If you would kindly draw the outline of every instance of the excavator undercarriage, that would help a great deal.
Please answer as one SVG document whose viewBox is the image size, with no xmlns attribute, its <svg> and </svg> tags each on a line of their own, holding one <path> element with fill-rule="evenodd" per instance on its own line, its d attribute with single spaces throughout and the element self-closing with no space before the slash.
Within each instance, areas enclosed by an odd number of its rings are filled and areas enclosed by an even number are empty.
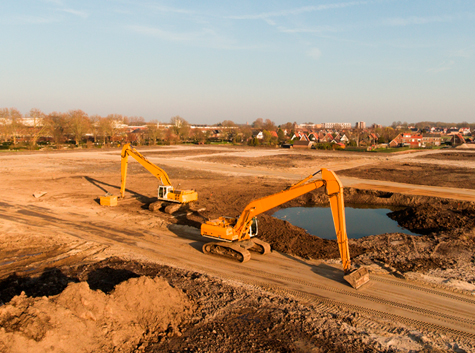
<svg viewBox="0 0 475 353">
<path fill-rule="evenodd" d="M 240 242 L 213 242 L 207 243 L 203 245 L 203 253 L 208 254 L 212 254 L 224 256 L 230 258 L 235 259 L 242 263 L 249 261 L 251 258 L 251 251 L 264 255 L 271 253 L 271 245 L 257 238 L 252 238 L 252 240 L 248 240 Z"/>
</svg>

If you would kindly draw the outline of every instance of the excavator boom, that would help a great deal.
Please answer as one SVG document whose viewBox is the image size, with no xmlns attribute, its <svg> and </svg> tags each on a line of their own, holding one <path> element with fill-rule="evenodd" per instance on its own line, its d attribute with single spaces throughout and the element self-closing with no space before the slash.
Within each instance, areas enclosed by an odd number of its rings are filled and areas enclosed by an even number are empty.
<svg viewBox="0 0 475 353">
<path fill-rule="evenodd" d="M 206 243 L 203 248 L 204 253 L 217 253 L 228 256 L 236 253 L 242 263 L 251 257 L 247 254 L 247 250 L 261 249 L 261 253 L 270 252 L 270 246 L 266 246 L 264 242 L 255 238 L 251 240 L 258 233 L 252 227 L 256 216 L 262 213 L 318 188 L 324 187 L 329 198 L 341 258 L 344 271 L 348 274 L 344 277 L 355 289 L 369 281 L 369 275 L 365 268 L 351 273 L 351 265 L 346 227 L 342 184 L 333 171 L 324 168 L 283 191 L 251 202 L 244 209 L 239 218 L 222 217 L 209 221 L 201 225 L 201 234 L 206 237 L 217 238 L 222 241 L 233 242 L 233 244 L 213 243 Z M 322 176 L 321 180 L 309 181 L 316 175 L 321 172 Z"/>
</svg>

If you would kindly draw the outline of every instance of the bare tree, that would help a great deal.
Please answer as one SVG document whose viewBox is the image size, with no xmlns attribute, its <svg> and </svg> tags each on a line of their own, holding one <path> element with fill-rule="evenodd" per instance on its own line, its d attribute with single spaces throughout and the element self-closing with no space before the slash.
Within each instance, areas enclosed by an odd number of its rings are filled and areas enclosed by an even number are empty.
<svg viewBox="0 0 475 353">
<path fill-rule="evenodd" d="M 35 108 L 31 109 L 29 114 L 30 122 L 28 130 L 30 137 L 30 145 L 33 149 L 35 147 L 40 136 L 44 135 L 47 130 L 47 125 L 45 120 L 46 116 L 43 112 L 38 109 Z"/>
<path fill-rule="evenodd" d="M 89 118 L 90 120 L 90 132 L 92 133 L 94 141 L 94 143 L 97 143 L 97 139 L 100 133 L 100 120 L 102 119 L 101 116 L 97 115 L 93 115 Z"/>
<path fill-rule="evenodd" d="M 197 128 L 196 128 L 192 130 L 191 136 L 194 142 L 195 141 L 197 143 L 204 143 L 206 140 L 206 136 L 201 129 Z"/>
<path fill-rule="evenodd" d="M 14 146 L 17 144 L 17 137 L 21 135 L 24 129 L 23 120 L 22 114 L 15 108 L 5 108 L 0 110 L 0 120 L 2 120 L 2 125 L 6 135 L 10 137 Z"/>
<path fill-rule="evenodd" d="M 52 137 L 55 144 L 57 148 L 64 142 L 67 131 L 67 121 L 66 114 L 55 112 L 49 114 L 46 118 L 46 123 L 47 133 Z"/>
<path fill-rule="evenodd" d="M 277 128 L 274 122 L 269 119 L 266 119 L 262 127 L 265 130 L 270 131 L 276 131 L 277 129 Z"/>
<path fill-rule="evenodd" d="M 190 127 L 187 121 L 181 117 L 179 116 L 175 116 L 171 118 L 170 122 L 173 126 L 173 132 L 177 135 L 179 139 L 183 140 L 187 140 L 190 134 Z"/>
<path fill-rule="evenodd" d="M 103 143 L 106 144 L 107 140 L 110 142 L 112 141 L 112 137 L 115 135 L 117 128 L 116 129 L 117 123 L 113 118 L 109 116 L 105 118 L 101 118 L 99 121 L 99 131 L 103 138 Z"/>
<path fill-rule="evenodd" d="M 233 121 L 229 120 L 224 120 L 220 125 L 223 127 L 235 127 L 236 125 Z"/>
<path fill-rule="evenodd" d="M 264 128 L 263 127 L 264 123 L 262 118 L 260 118 L 256 119 L 252 124 L 252 127 L 258 129 Z"/>
<path fill-rule="evenodd" d="M 140 116 L 132 116 L 134 117 L 129 117 L 127 118 L 128 122 L 128 125 L 133 126 L 142 126 L 147 125 L 144 118 Z"/>
<path fill-rule="evenodd" d="M 153 121 L 151 122 L 146 124 L 147 128 L 146 132 L 147 134 L 148 139 L 153 141 L 153 145 L 156 145 L 156 141 L 161 138 L 162 132 L 159 128 L 159 125 L 157 121 Z"/>
<path fill-rule="evenodd" d="M 88 131 L 90 127 L 90 121 L 86 113 L 81 110 L 72 110 L 68 112 L 68 120 L 69 130 L 74 138 L 76 144 L 78 147 L 84 136 Z"/>
</svg>

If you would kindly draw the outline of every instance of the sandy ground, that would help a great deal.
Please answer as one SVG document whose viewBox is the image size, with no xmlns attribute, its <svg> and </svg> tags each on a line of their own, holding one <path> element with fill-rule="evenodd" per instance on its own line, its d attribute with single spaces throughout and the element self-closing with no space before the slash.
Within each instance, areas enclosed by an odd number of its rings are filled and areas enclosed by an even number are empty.
<svg viewBox="0 0 475 353">
<path fill-rule="evenodd" d="M 117 194 L 120 187 L 120 150 L 83 150 L 63 152 L 1 154 L 0 249 L 0 350 L 7 352 L 126 352 L 201 351 L 222 352 L 237 351 L 300 352 L 473 351 L 475 347 L 475 236 L 474 229 L 475 209 L 472 178 L 475 152 L 445 151 L 386 156 L 358 153 L 272 149 L 178 146 L 139 149 L 149 160 L 165 169 L 176 188 L 198 190 L 199 201 L 168 213 L 163 208 L 151 211 L 149 206 L 156 201 L 157 180 L 135 162 L 130 162 L 126 198 L 116 207 L 100 207 L 97 198 L 108 192 Z M 371 282 L 357 291 L 348 286 L 343 279 L 336 242 L 309 235 L 302 229 L 272 217 L 273 210 L 259 216 L 260 238 L 272 244 L 273 253 L 265 256 L 254 254 L 248 263 L 240 264 L 231 260 L 202 254 L 201 247 L 208 240 L 200 236 L 199 227 L 206 219 L 224 215 L 237 216 L 250 201 L 279 191 L 322 167 L 331 168 L 345 181 L 345 203 L 398 206 L 401 210 L 390 215 L 401 224 L 425 235 L 410 236 L 399 233 L 376 234 L 349 242 L 354 266 L 366 266 L 371 272 Z M 284 207 L 328 204 L 327 196 L 319 189 L 290 202 Z"/>
</svg>

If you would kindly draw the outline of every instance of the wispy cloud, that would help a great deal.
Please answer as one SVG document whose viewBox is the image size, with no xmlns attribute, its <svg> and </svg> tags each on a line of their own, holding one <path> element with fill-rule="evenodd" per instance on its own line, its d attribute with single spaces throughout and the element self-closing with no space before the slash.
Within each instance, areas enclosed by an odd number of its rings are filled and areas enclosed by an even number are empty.
<svg viewBox="0 0 475 353">
<path fill-rule="evenodd" d="M 445 71 L 452 69 L 455 63 L 455 61 L 451 60 L 450 61 L 444 62 L 438 66 L 436 67 L 427 69 L 426 71 L 430 73 L 437 73 Z"/>
<path fill-rule="evenodd" d="M 319 26 L 308 28 L 287 28 L 279 25 L 278 30 L 283 33 L 315 33 L 336 32 L 342 32 L 344 28 L 339 28 L 332 26 Z"/>
<path fill-rule="evenodd" d="M 190 41 L 194 41 L 198 39 L 208 37 L 214 33 L 208 30 L 205 30 L 197 32 L 190 32 L 180 33 L 168 31 L 163 30 L 155 27 L 141 26 L 135 25 L 137 26 L 128 26 L 129 29 L 137 33 L 143 34 L 156 37 L 164 40 L 171 41 L 178 41 L 183 42 Z"/>
<path fill-rule="evenodd" d="M 53 3 L 57 5 L 62 5 L 63 3 L 63 1 L 61 0 L 41 0 L 47 3 Z"/>
<path fill-rule="evenodd" d="M 89 17 L 89 14 L 87 12 L 73 9 L 60 9 L 59 11 L 71 14 L 77 16 L 82 17 L 80 18 L 85 18 Z"/>
<path fill-rule="evenodd" d="M 153 6 L 149 6 L 155 10 L 162 12 L 170 13 L 187 14 L 191 14 L 196 13 L 192 10 L 184 9 L 165 6 L 155 5 L 151 5 Z"/>
<path fill-rule="evenodd" d="M 450 53 L 450 57 L 467 58 L 468 58 L 472 57 L 475 48 L 473 46 L 471 47 L 465 48 L 454 51 Z"/>
<path fill-rule="evenodd" d="M 53 23 L 61 21 L 57 18 L 52 17 L 32 16 L 25 15 L 21 16 L 17 16 L 9 18 L 0 18 L 0 22 L 1 24 L 12 25 L 37 25 Z"/>
<path fill-rule="evenodd" d="M 335 9 L 343 8 L 347 7 L 368 4 L 374 1 L 351 1 L 349 2 L 344 2 L 332 4 L 319 5 L 313 6 L 307 6 L 291 9 L 283 10 L 279 11 L 248 15 L 229 16 L 227 17 L 231 19 L 244 20 L 265 20 L 270 18 L 297 15 L 305 13 Z"/>
<path fill-rule="evenodd" d="M 238 45 L 229 39 L 217 34 L 214 30 L 206 28 L 198 31 L 188 32 L 176 32 L 164 30 L 156 27 L 142 26 L 136 25 L 134 26 L 127 26 L 128 29 L 136 33 L 154 37 L 167 41 L 191 44 L 195 46 L 228 50 L 263 50 L 263 45 Z"/>
<path fill-rule="evenodd" d="M 421 17 L 411 16 L 413 17 L 401 18 L 389 18 L 382 21 L 382 25 L 393 26 L 398 26 L 419 25 L 432 23 L 443 22 L 451 22 L 454 18 L 450 16 L 441 16 Z"/>
</svg>

